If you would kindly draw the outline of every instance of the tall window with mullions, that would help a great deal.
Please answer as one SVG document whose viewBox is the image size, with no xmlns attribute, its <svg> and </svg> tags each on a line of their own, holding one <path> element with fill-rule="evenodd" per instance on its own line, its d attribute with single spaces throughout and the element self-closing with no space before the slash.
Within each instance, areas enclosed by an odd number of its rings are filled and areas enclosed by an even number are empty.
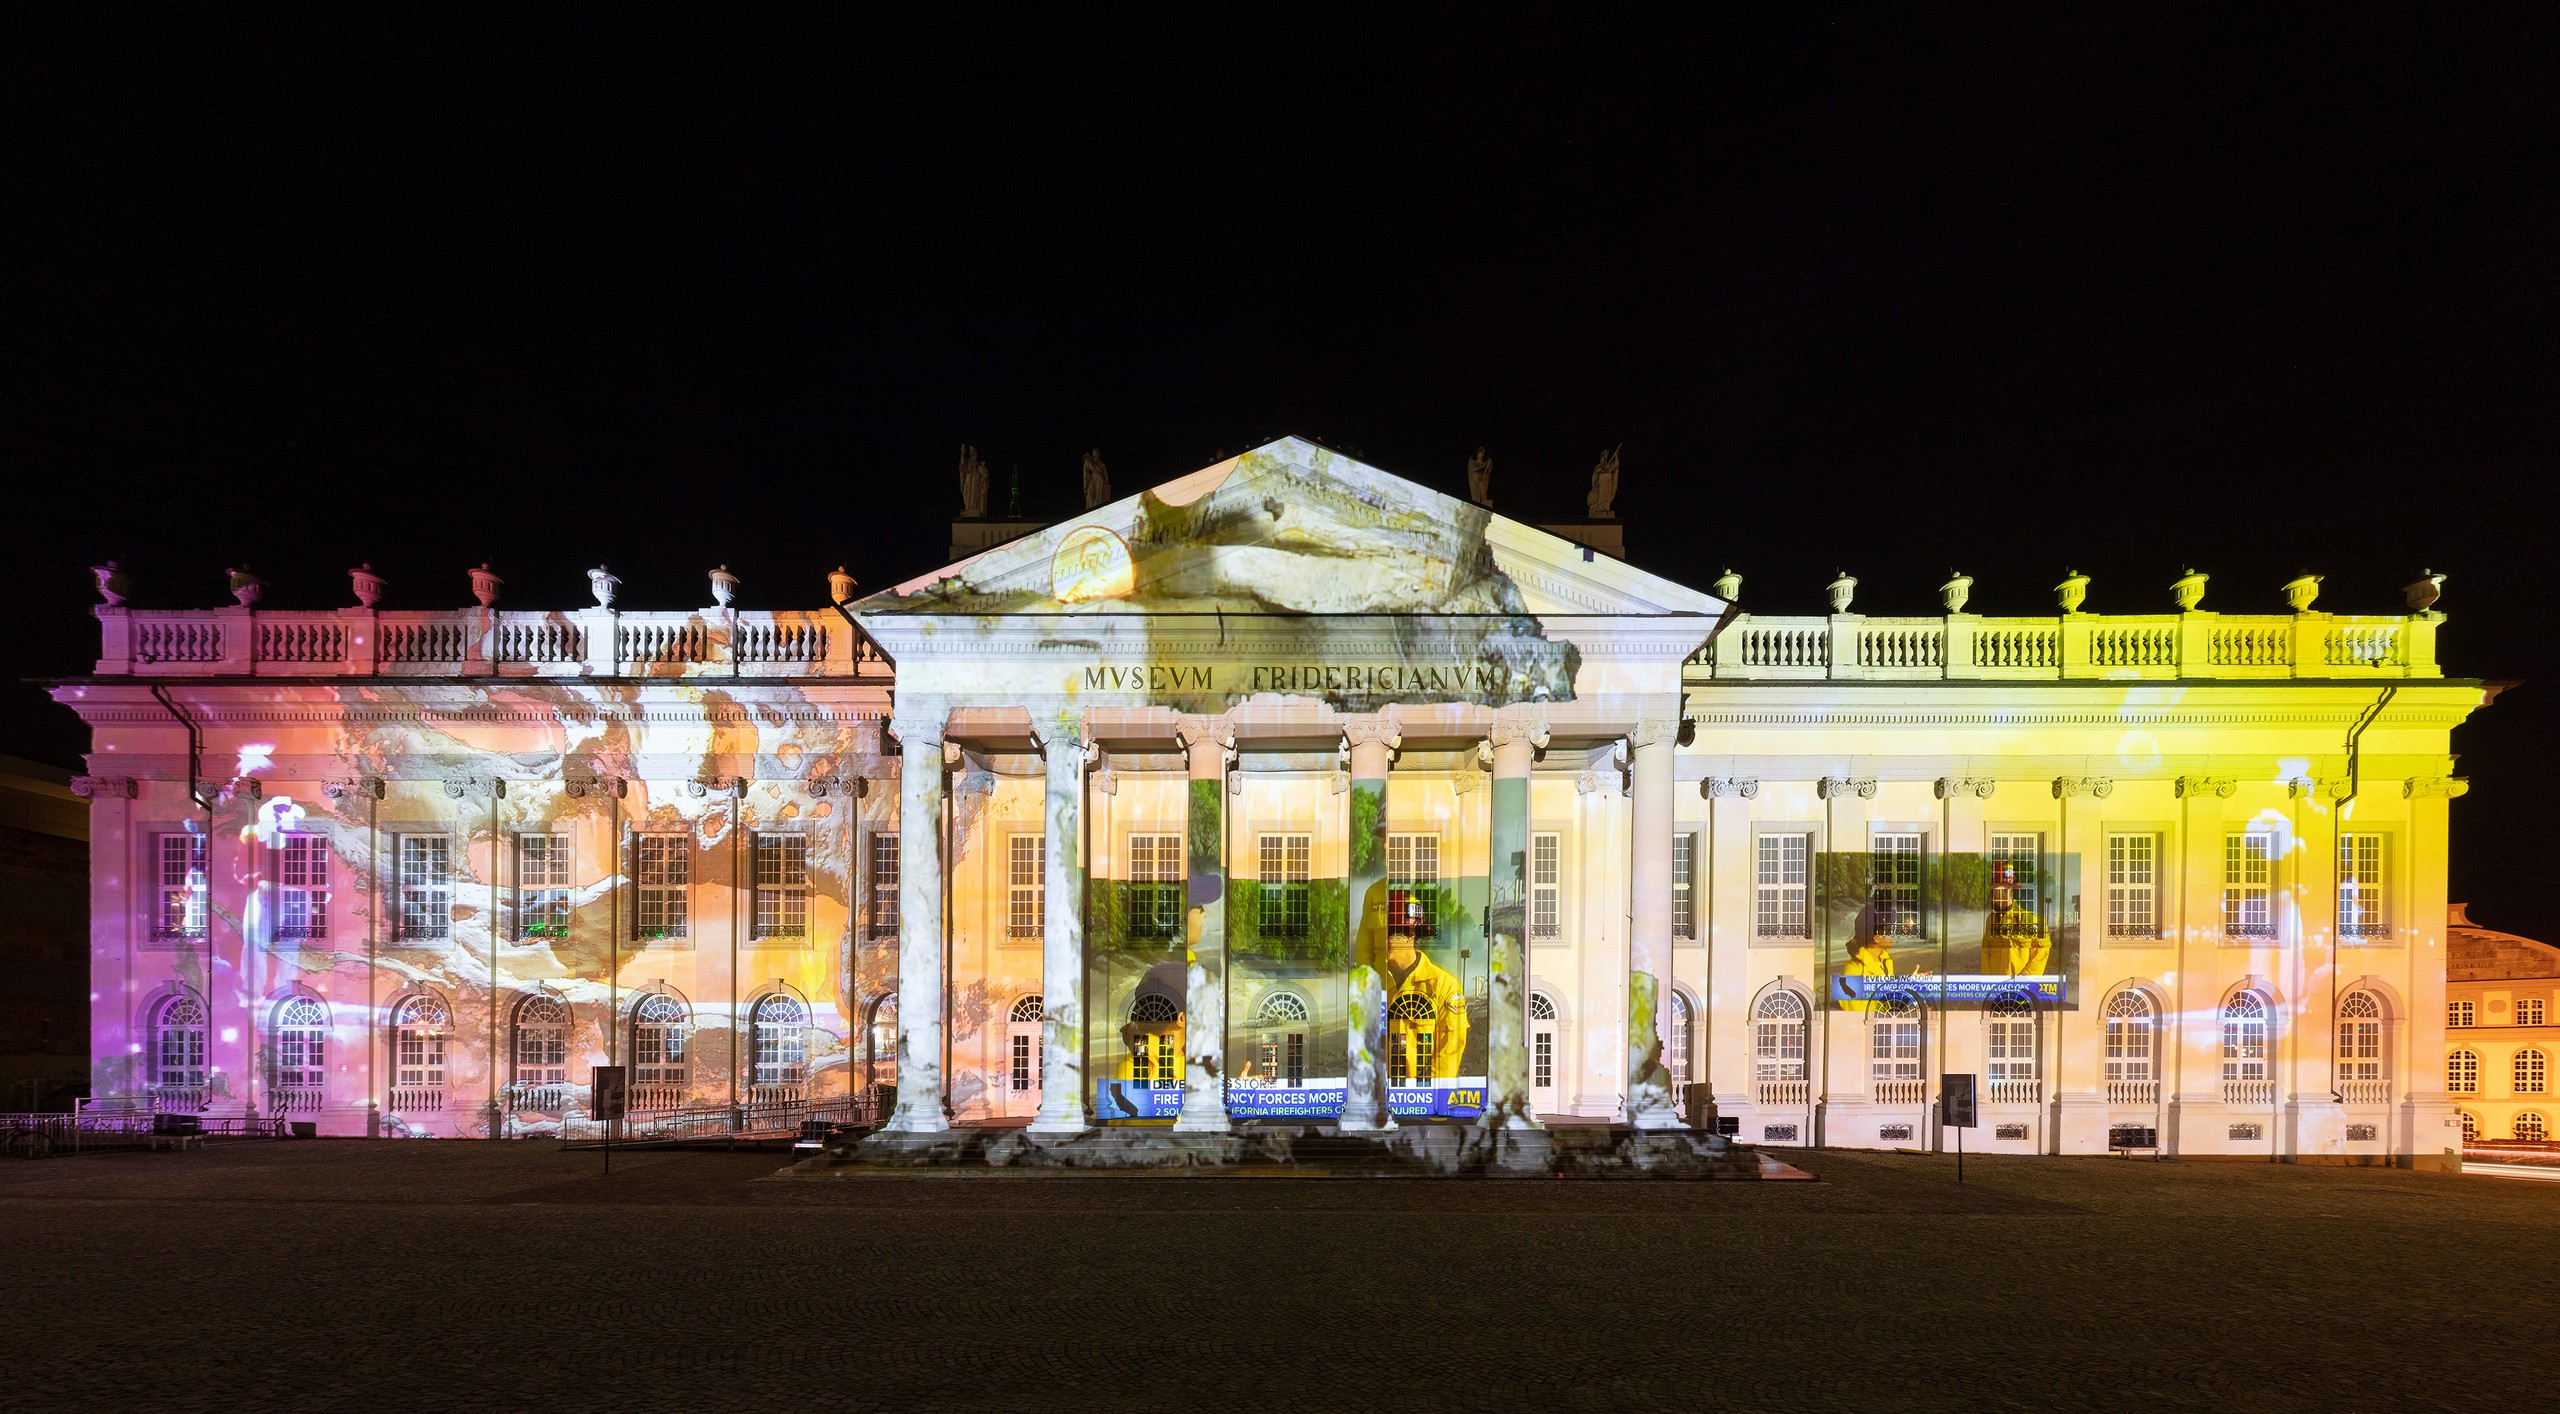
<svg viewBox="0 0 2560 1414">
<path fill-rule="evenodd" d="M 517 924 L 520 941 L 558 940 L 567 937 L 570 908 L 569 836 L 565 834 L 529 833 L 517 835 Z"/>
<path fill-rule="evenodd" d="M 1045 930 L 1045 835 L 1025 832 L 1011 835 L 1007 840 L 1007 936 L 1018 939 L 1042 938 Z"/>
<path fill-rule="evenodd" d="M 293 833 L 282 836 L 279 842 L 279 886 L 277 892 L 276 935 L 279 939 L 318 940 L 328 937 L 329 861 L 326 838 L 317 834 Z"/>
<path fill-rule="evenodd" d="M 1129 835 L 1127 930 L 1132 939 L 1172 939 L 1180 936 L 1186 866 L 1181 835 L 1170 833 L 1145 833 Z"/>
<path fill-rule="evenodd" d="M 641 833 L 634 838 L 636 885 L 635 938 L 642 941 L 684 939 L 689 931 L 690 836 L 672 833 Z"/>
<path fill-rule="evenodd" d="M 795 833 L 760 833 L 753 836 L 754 901 L 753 936 L 758 939 L 797 940 L 807 937 L 809 896 L 806 835 Z"/>
<path fill-rule="evenodd" d="M 1300 833 L 1263 833 L 1259 838 L 1259 930 L 1265 938 L 1305 939 L 1310 928 L 1310 895 L 1311 835 Z"/>
<path fill-rule="evenodd" d="M 1411 937 L 1431 937 L 1437 928 L 1437 896 L 1440 877 L 1439 837 L 1433 833 L 1390 834 L 1388 842 L 1388 926 L 1390 934 Z"/>
<path fill-rule="evenodd" d="M 870 935 L 876 938 L 897 936 L 899 924 L 900 839 L 894 831 L 882 830 L 871 834 L 869 858 Z"/>
<path fill-rule="evenodd" d="M 1895 938 L 1918 938 L 1922 933 L 1922 836 L 1916 832 L 1878 833 L 1872 837 L 1873 873 L 1873 896 L 1876 932 Z"/>
</svg>

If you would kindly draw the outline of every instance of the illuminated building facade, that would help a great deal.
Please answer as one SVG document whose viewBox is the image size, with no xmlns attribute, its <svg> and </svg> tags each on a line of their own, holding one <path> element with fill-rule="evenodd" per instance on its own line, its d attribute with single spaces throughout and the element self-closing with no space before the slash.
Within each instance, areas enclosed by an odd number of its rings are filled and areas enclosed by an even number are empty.
<svg viewBox="0 0 2560 1414">
<path fill-rule="evenodd" d="M 2446 1085 L 2457 1108 L 2462 1137 L 2474 1143 L 2552 1143 L 2560 1111 L 2554 1104 L 2555 1064 L 2560 1064 L 2560 947 L 2472 923 L 2463 904 L 2455 904 L 2450 915 L 2445 1049 Z"/>
<path fill-rule="evenodd" d="M 1092 510 L 881 593 L 799 613 L 732 608 L 629 611 L 599 570 L 596 607 L 553 613 L 479 608 L 421 613 L 361 606 L 328 612 L 103 608 L 98 671 L 54 691 L 92 725 L 94 1086 L 126 1103 L 308 1118 L 329 1133 L 540 1134 L 582 1124 L 591 1066 L 630 1064 L 639 1125 L 756 1127 L 897 1078 L 896 1132 L 1009 1120 L 1050 1135 L 1115 1124 L 1217 1130 L 1249 1122 L 1716 1125 L 1754 1143 L 1920 1148 L 1952 1143 L 1931 1118 L 1940 1073 L 1982 1077 L 1981 1150 L 2073 1154 L 2152 1142 L 2170 1153 L 2438 1163 L 2459 1144 L 2443 1074 L 2449 733 L 2485 696 L 2436 668 L 2437 615 L 2332 616 L 2298 580 L 2289 614 L 2212 613 L 2194 574 L 2160 615 L 2087 615 L 2076 575 L 2044 618 L 1973 616 L 1960 578 L 1934 618 L 1864 617 L 1844 577 L 1822 617 L 1743 615 L 1731 576 L 1704 593 L 1292 438 Z"/>
</svg>

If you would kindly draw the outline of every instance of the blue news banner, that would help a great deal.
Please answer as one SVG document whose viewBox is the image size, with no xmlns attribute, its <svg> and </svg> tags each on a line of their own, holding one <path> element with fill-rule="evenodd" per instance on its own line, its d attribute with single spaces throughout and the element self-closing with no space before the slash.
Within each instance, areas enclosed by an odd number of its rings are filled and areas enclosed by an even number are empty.
<svg viewBox="0 0 2560 1414">
<path fill-rule="evenodd" d="M 1239 1119 L 1288 1118 L 1328 1121 L 1338 1119 L 1346 1101 L 1346 1085 L 1339 1081 L 1302 1086 L 1228 1086 L 1226 1096 L 1228 1116 Z M 1485 1088 L 1480 1080 L 1460 1079 L 1425 1087 L 1391 1087 L 1388 1093 L 1390 1113 L 1399 1118 L 1474 1118 L 1482 1113 Z M 1124 1080 L 1105 1080 L 1096 1083 L 1096 1116 L 1103 1120 L 1172 1119 L 1179 1115 L 1183 1092 L 1178 1084 L 1164 1087 Z"/>
<path fill-rule="evenodd" d="M 2057 1005 L 2069 1000 L 2064 976 L 2050 974 L 2010 975 L 1943 975 L 1923 974 L 1892 976 L 1845 974 L 1832 977 L 1833 1002 L 1879 1002 L 1908 1001 L 1926 1004 L 1979 1004 L 2014 1000 Z"/>
</svg>

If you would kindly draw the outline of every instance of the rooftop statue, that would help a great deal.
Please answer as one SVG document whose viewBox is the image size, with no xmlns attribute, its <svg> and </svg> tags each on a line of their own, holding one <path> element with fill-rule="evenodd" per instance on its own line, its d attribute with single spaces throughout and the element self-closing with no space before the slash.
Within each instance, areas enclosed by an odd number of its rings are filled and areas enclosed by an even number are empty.
<svg viewBox="0 0 2560 1414">
<path fill-rule="evenodd" d="M 958 474 L 965 518 L 976 519 L 985 517 L 990 474 L 975 448 L 968 444 L 961 444 Z"/>
<path fill-rule="evenodd" d="M 1480 446 L 1469 460 L 1466 469 L 1470 499 L 1478 505 L 1490 507 L 1489 484 L 1492 463 L 1485 447 Z"/>
<path fill-rule="evenodd" d="M 1622 449 L 1622 445 L 1604 452 L 1593 470 L 1590 489 L 1587 500 L 1587 511 L 1589 519 L 1604 520 L 1615 519 L 1613 505 L 1619 482 L 1619 453 Z"/>
<path fill-rule="evenodd" d="M 1082 461 L 1081 476 L 1085 508 L 1091 510 L 1106 504 L 1111 498 L 1107 468 L 1097 448 L 1087 451 Z"/>
</svg>

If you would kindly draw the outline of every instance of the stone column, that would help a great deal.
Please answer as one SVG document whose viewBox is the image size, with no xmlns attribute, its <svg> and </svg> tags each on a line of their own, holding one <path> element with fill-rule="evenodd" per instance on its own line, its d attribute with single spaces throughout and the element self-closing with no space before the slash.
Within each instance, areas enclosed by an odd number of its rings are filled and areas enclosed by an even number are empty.
<svg viewBox="0 0 2560 1414">
<path fill-rule="evenodd" d="M 945 789 L 942 719 L 936 716 L 899 719 L 894 728 L 902 749 L 901 761 L 898 998 L 898 1104 L 886 1127 L 890 1132 L 931 1134 L 946 1131 L 942 1055 L 946 1000 L 943 942 L 941 823 Z"/>
<path fill-rule="evenodd" d="M 1189 762 L 1185 939 L 1188 956 L 1185 1020 L 1186 1079 L 1182 1105 L 1174 1127 L 1179 1131 L 1225 1132 L 1231 1127 L 1224 1102 L 1226 850 L 1224 803 L 1232 732 L 1223 717 L 1185 716 L 1177 729 Z"/>
<path fill-rule="evenodd" d="M 1542 1129 L 1534 1109 L 1528 1069 L 1526 1004 L 1528 991 L 1527 928 L 1529 821 L 1529 777 L 1534 754 L 1547 740 L 1546 724 L 1536 712 L 1513 708 L 1497 713 L 1490 740 L 1493 756 L 1488 862 L 1487 919 L 1489 974 L 1487 1094 L 1478 1125 L 1488 1129 Z"/>
<path fill-rule="evenodd" d="M 1394 1128 L 1382 1055 L 1385 1039 L 1385 991 L 1375 960 L 1385 951 L 1387 818 L 1387 779 L 1393 753 L 1401 743 L 1399 729 L 1389 714 L 1344 719 L 1350 760 L 1346 911 L 1348 978 L 1346 1097 L 1338 1127 L 1345 1131 L 1370 1132 Z"/>
<path fill-rule="evenodd" d="M 1085 863 L 1082 857 L 1084 772 L 1093 748 L 1081 736 L 1080 712 L 1062 713 L 1046 742 L 1045 818 L 1046 822 L 1042 1040 L 1043 1050 L 1042 1101 L 1030 1129 L 1037 1134 L 1076 1134 L 1087 1129 L 1083 1072 L 1086 972 L 1084 953 Z"/>
<path fill-rule="evenodd" d="M 1681 1122 L 1669 1094 L 1670 1078 L 1663 1060 L 1658 1018 L 1664 1003 L 1664 975 L 1671 945 L 1674 758 L 1677 717 L 1665 715 L 1642 717 L 1628 738 L 1632 756 L 1631 856 L 1632 896 L 1628 986 L 1628 1068 L 1626 1108 L 1629 1123 L 1640 1128 L 1677 1128 Z"/>
</svg>

